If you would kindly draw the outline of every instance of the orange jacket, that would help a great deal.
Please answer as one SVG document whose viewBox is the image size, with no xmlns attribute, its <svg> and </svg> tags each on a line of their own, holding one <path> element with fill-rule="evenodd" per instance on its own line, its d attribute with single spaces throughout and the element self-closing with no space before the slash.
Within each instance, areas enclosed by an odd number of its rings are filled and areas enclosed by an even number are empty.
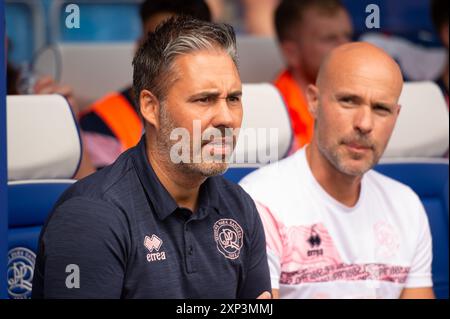
<svg viewBox="0 0 450 319">
<path fill-rule="evenodd" d="M 277 78 L 274 84 L 278 89 L 283 97 L 288 109 L 294 133 L 296 145 L 299 148 L 310 142 L 312 138 L 314 126 L 314 121 L 308 109 L 308 104 L 305 96 L 301 89 L 295 81 L 291 73 L 287 69 Z"/>
<path fill-rule="evenodd" d="M 133 105 L 131 105 L 125 96 L 118 92 L 114 92 L 94 103 L 89 110 L 97 114 L 110 129 L 121 143 L 123 150 L 126 150 L 136 145 L 139 141 L 142 135 L 143 129 L 143 124 Z"/>
</svg>

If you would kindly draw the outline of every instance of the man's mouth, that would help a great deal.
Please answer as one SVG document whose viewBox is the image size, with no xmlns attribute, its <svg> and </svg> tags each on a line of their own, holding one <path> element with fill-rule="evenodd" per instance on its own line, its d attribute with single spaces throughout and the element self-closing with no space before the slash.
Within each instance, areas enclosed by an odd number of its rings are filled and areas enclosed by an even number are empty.
<svg viewBox="0 0 450 319">
<path fill-rule="evenodd" d="M 203 150 L 207 152 L 211 155 L 228 155 L 232 152 L 233 148 L 233 141 L 229 139 L 223 138 L 219 139 L 214 139 L 210 141 L 205 142 L 203 146 L 202 145 Z"/>
<path fill-rule="evenodd" d="M 373 150 L 373 146 L 366 143 L 354 142 L 344 142 L 343 144 L 351 151 L 357 153 L 362 153 Z"/>
</svg>

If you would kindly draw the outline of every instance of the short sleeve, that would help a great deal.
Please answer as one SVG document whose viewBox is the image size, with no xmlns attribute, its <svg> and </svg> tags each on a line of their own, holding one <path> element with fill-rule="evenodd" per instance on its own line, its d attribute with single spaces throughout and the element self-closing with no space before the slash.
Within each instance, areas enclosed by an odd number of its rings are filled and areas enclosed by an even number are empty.
<svg viewBox="0 0 450 319">
<path fill-rule="evenodd" d="M 431 287 L 433 286 L 432 281 L 431 269 L 432 261 L 432 241 L 428 219 L 423 206 L 417 197 L 417 208 L 419 216 L 418 226 L 419 226 L 416 248 L 407 281 L 405 285 L 406 288 L 420 288 Z"/>
<path fill-rule="evenodd" d="M 124 216 L 119 213 L 117 209 L 106 203 L 75 197 L 63 203 L 55 209 L 41 235 L 33 284 L 33 298 L 121 298 L 121 293 L 130 241 Z"/>
<path fill-rule="evenodd" d="M 283 242 L 282 237 L 280 233 L 280 224 L 276 220 L 269 208 L 260 203 L 256 202 L 256 206 L 262 221 L 264 227 L 267 245 L 267 251 L 270 274 L 271 280 L 271 284 L 273 289 L 280 289 L 279 285 L 281 273 L 281 263 L 283 252 Z"/>
<path fill-rule="evenodd" d="M 250 255 L 248 273 L 244 284 L 238 295 L 238 299 L 255 299 L 263 293 L 266 292 L 271 292 L 270 276 L 268 265 L 266 250 L 266 243 L 264 231 L 262 223 L 255 206 L 252 200 L 248 197 L 249 202 L 251 202 L 251 212 L 253 221 L 252 223 L 253 227 L 252 227 Z"/>
</svg>

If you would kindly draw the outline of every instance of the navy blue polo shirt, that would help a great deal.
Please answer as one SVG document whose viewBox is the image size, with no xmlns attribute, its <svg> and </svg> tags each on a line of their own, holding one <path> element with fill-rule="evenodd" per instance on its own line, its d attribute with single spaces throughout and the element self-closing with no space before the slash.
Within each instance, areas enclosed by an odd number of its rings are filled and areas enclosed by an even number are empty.
<svg viewBox="0 0 450 319">
<path fill-rule="evenodd" d="M 138 145 L 121 155 L 115 163 L 73 185 L 59 200 L 41 232 L 33 282 L 32 298 L 231 298 L 254 299 L 264 292 L 271 290 L 263 227 L 255 206 L 250 197 L 237 185 L 230 183 L 221 176 L 208 178 L 200 187 L 198 210 L 194 213 L 178 205 L 160 182 L 149 163 L 146 153 L 145 138 Z"/>
</svg>

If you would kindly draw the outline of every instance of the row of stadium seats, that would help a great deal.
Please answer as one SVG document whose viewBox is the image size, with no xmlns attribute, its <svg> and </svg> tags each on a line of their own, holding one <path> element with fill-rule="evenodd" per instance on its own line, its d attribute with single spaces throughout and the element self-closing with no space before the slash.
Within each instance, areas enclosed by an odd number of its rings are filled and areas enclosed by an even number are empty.
<svg viewBox="0 0 450 319">
<path fill-rule="evenodd" d="M 10 298 L 30 297 L 34 262 L 39 232 L 51 208 L 62 192 L 74 182 L 72 178 L 78 167 L 82 150 L 78 128 L 69 106 L 65 99 L 59 96 L 7 96 L 8 160 L 9 242 L 8 285 Z M 376 169 L 409 185 L 419 194 L 426 208 L 430 222 L 434 244 L 433 279 L 437 296 L 441 298 L 448 298 L 449 237 L 448 174 L 448 161 L 439 159 L 449 148 L 449 127 L 446 103 L 439 88 L 433 83 L 406 83 L 401 98 L 402 108 L 398 122 L 381 164 Z M 243 129 L 262 129 L 256 139 L 241 134 L 235 150 L 237 162 L 232 164 L 225 177 L 235 182 L 239 181 L 242 177 L 266 163 L 260 157 L 255 161 L 251 160 L 254 153 L 265 154 L 275 153 L 273 160 L 279 160 L 287 156 L 292 140 L 290 122 L 284 103 L 277 90 L 271 84 L 245 84 L 243 91 L 244 112 Z M 276 129 L 275 138 L 267 138 L 265 129 Z"/>
<path fill-rule="evenodd" d="M 116 91 L 130 85 L 132 81 L 132 67 L 131 62 L 137 46 L 133 41 L 123 43 L 71 43 L 52 45 L 43 50 L 35 63 L 36 73 L 52 75 L 62 83 L 71 84 L 82 109 L 112 91 Z M 271 82 L 283 68 L 283 59 L 275 39 L 262 37 L 240 36 L 237 40 L 240 76 L 244 83 L 258 83 Z"/>
<path fill-rule="evenodd" d="M 74 2 L 70 0 L 6 0 L 6 19 L 7 33 L 14 45 L 11 60 L 16 63 L 30 61 L 34 52 L 49 43 L 60 43 L 87 41 L 97 42 L 124 41 L 134 41 L 141 35 L 141 29 L 138 8 L 140 0 L 80 0 L 76 1 L 81 13 L 80 20 L 81 29 L 70 29 L 65 26 L 65 20 L 68 14 L 65 10 L 67 5 Z M 438 39 L 433 33 L 433 27 L 428 14 L 429 0 L 409 0 L 406 7 L 403 2 L 395 2 L 388 0 L 378 0 L 377 3 L 383 13 L 381 17 L 381 32 L 398 35 L 428 45 L 436 45 Z M 367 32 L 365 21 L 367 17 L 366 8 L 368 3 L 364 1 L 343 0 L 352 17 L 357 35 Z M 122 22 L 111 24 L 110 21 L 118 21 Z"/>
</svg>

